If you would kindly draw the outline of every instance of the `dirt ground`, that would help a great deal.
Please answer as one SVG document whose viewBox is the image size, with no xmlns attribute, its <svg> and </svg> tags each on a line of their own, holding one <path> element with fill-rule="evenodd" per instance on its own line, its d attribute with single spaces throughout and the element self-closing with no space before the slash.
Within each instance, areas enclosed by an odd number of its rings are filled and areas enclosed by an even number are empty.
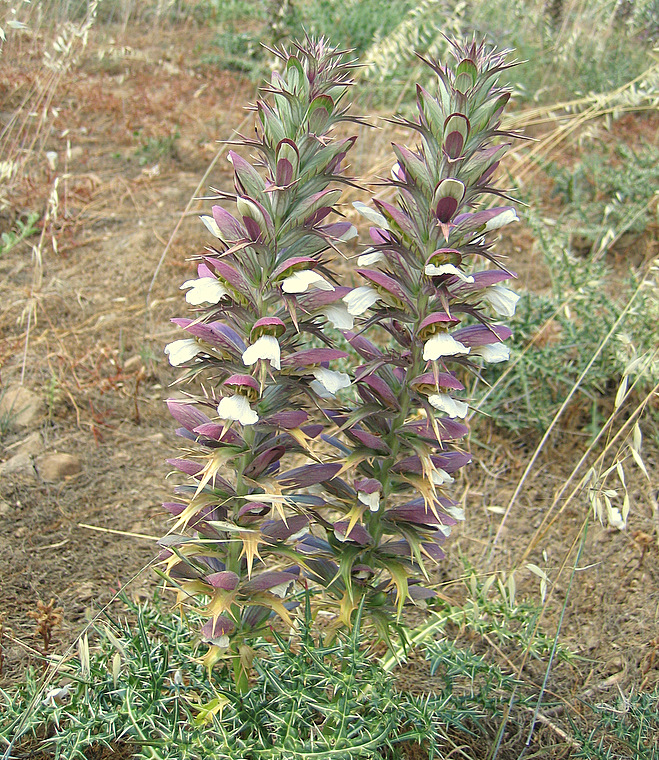
<svg viewBox="0 0 659 760">
<path fill-rule="evenodd" d="M 0 259 L 1 323 L 0 356 L 3 390 L 20 383 L 24 363 L 25 386 L 39 396 L 39 413 L 28 426 L 16 426 L 8 419 L 1 442 L 3 459 L 12 459 L 35 431 L 41 437 L 29 450 L 31 466 L 0 476 L 0 540 L 1 614 L 14 639 L 32 645 L 32 623 L 25 613 L 52 596 L 65 612 L 59 640 L 66 644 L 85 619 L 138 573 L 154 556 L 154 540 L 168 530 L 161 503 L 168 495 L 166 458 L 175 452 L 172 424 L 164 404 L 176 375 L 161 351 L 176 331 L 168 320 L 185 311 L 178 285 L 195 274 L 195 266 L 185 258 L 202 250 L 206 239 L 196 213 L 185 217 L 152 288 L 147 309 L 146 296 L 165 245 L 218 147 L 216 139 L 227 138 L 244 117 L 243 105 L 253 99 L 254 86 L 229 74 L 208 68 L 190 68 L 172 59 L 173 41 L 163 34 L 154 48 L 147 38 L 134 38 L 115 55 L 99 61 L 96 50 L 104 48 L 101 39 L 58 90 L 59 111 L 46 148 L 57 152 L 60 164 L 66 161 L 66 178 L 60 180 L 58 220 L 51 226 L 58 243 L 57 254 L 47 245 L 40 286 L 33 288 L 34 264 L 27 241 Z M 34 171 L 22 198 L 14 199 L 16 214 L 36 208 L 45 213 L 55 176 L 46 165 Z M 38 71 L 4 68 L 0 85 L 3 111 L 10 113 L 33 82 Z M 75 456 L 80 471 L 46 482 L 38 469 L 43 457 L 56 452 Z M 5 678 L 14 677 L 27 652 L 21 644 L 5 644 Z M 211 178 L 214 184 L 227 186 L 232 176 L 226 161 L 220 161 Z M 136 592 L 154 585 L 155 575 L 146 569 L 130 586 Z M 35 292 L 27 353 L 25 347 L 30 292 Z M 83 524 L 137 535 L 121 535 L 79 526 Z M 159 155 L 159 141 L 169 148 Z M 4 224 L 10 229 L 13 215 Z"/>
<path fill-rule="evenodd" d="M 245 78 L 196 63 L 197 52 L 209 43 L 209 31 L 188 29 L 143 36 L 129 32 L 112 43 L 108 29 L 99 31 L 76 66 L 61 81 L 51 107 L 57 110 L 43 150 L 57 152 L 57 168 L 35 160 L 0 218 L 0 232 L 8 230 L 29 211 L 45 212 L 57 176 L 58 212 L 46 230 L 41 273 L 30 252 L 41 231 L 0 258 L 0 368 L 3 394 L 22 382 L 39 399 L 34 418 L 24 426 L 5 418 L 0 429 L 0 459 L 6 462 L 0 476 L 0 616 L 4 624 L 2 684 L 14 683 L 35 652 L 34 621 L 27 613 L 53 597 L 64 619 L 56 634 L 55 651 L 62 651 L 121 586 L 136 594 L 149 594 L 158 581 L 149 565 L 155 554 L 155 541 L 169 529 L 161 503 L 170 496 L 165 459 L 175 455 L 174 424 L 163 405 L 177 372 L 166 363 L 162 349 L 176 334 L 168 320 L 186 312 L 179 285 L 196 272 L 188 257 L 202 251 L 207 237 L 197 214 L 210 204 L 192 203 L 158 271 L 167 243 L 223 139 L 245 118 L 244 106 L 254 99 L 255 86 Z M 649 689 L 659 682 L 659 585 L 657 484 L 634 472 L 630 479 L 631 511 L 628 530 L 621 532 L 592 523 L 569 594 L 560 640 L 579 657 L 556 667 L 549 682 L 550 691 L 569 703 L 586 694 L 594 703 L 634 689 Z M 467 506 L 467 520 L 447 546 L 449 557 L 439 571 L 443 594 L 458 600 L 464 598 L 465 561 L 482 573 L 516 566 L 585 439 L 585 423 L 578 410 L 545 447 L 504 527 L 491 560 L 487 559 L 502 516 L 488 507 L 506 505 L 539 439 L 535 434 L 517 438 L 480 423 L 471 443 L 476 462 L 458 485 Z M 579 497 L 565 511 L 524 561 L 537 564 L 555 580 L 564 561 L 573 562 L 577 536 L 590 506 Z M 39 78 L 39 60 L 5 61 L 0 74 L 0 116 L 5 125 Z M 523 285 L 540 287 L 542 268 L 522 229 L 509 241 L 511 266 L 521 272 Z M 542 626 L 553 636 L 570 580 L 570 563 L 553 586 Z M 518 594 L 539 600 L 539 578 L 522 567 L 517 576 Z M 221 157 L 201 188 L 230 186 L 230 165 Z M 69 454 L 68 470 L 51 473 L 47 466 L 51 454 Z M 532 661 L 523 673 L 530 682 L 541 683 L 545 665 Z M 657 452 L 649 441 L 644 457 L 652 478 L 657 470 Z M 413 665 L 404 678 L 412 685 L 426 677 Z M 519 653 L 508 652 L 511 667 L 519 665 Z"/>
</svg>

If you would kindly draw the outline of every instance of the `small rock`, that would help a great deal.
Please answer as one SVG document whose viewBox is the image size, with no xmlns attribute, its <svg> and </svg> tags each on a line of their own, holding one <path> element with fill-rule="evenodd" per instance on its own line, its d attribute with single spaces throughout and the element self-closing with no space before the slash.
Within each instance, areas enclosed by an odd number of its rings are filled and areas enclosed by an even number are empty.
<svg viewBox="0 0 659 760">
<path fill-rule="evenodd" d="M 85 581 L 76 585 L 75 590 L 75 594 L 78 599 L 82 601 L 89 600 L 96 595 L 93 583 L 89 581 Z"/>
<path fill-rule="evenodd" d="M 21 385 L 16 386 L 9 386 L 2 395 L 0 399 L 0 418 L 5 418 L 10 426 L 15 427 L 28 427 L 37 419 L 42 415 L 44 406 L 42 401 L 39 396 Z"/>
<path fill-rule="evenodd" d="M 42 435 L 39 431 L 35 431 L 27 436 L 24 440 L 20 441 L 18 445 L 18 454 L 38 455 L 42 452 L 44 447 Z"/>
<path fill-rule="evenodd" d="M 620 671 L 624 666 L 624 658 L 620 655 L 616 655 L 609 660 L 608 665 L 612 671 Z"/>
<path fill-rule="evenodd" d="M 6 502 L 2 500 L 0 500 L 0 517 L 3 517 L 9 514 L 11 508 L 9 504 Z"/>
<path fill-rule="evenodd" d="M 58 453 L 47 454 L 37 459 L 37 469 L 42 479 L 48 482 L 56 482 L 76 475 L 80 473 L 82 468 L 80 459 L 76 456 L 68 454 Z"/>
<path fill-rule="evenodd" d="M 35 474 L 33 458 L 28 452 L 19 452 L 3 463 L 0 467 L 0 474 L 4 476 L 17 475 L 34 476 Z"/>
</svg>

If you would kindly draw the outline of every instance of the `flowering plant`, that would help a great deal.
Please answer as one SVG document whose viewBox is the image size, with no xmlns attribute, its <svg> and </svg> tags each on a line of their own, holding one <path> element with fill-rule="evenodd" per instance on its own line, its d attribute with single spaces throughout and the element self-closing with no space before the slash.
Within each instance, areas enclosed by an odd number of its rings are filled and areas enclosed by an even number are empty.
<svg viewBox="0 0 659 760">
<path fill-rule="evenodd" d="M 478 361 L 505 361 L 510 330 L 495 319 L 513 314 L 517 296 L 500 284 L 511 276 L 491 250 L 490 233 L 517 218 L 512 207 L 478 208 L 483 194 L 505 195 L 491 184 L 492 175 L 510 144 L 500 142 L 499 117 L 510 95 L 496 84 L 505 56 L 474 43 L 453 46 L 457 64 L 447 67 L 428 61 L 439 77 L 437 98 L 418 87 L 418 120 L 396 122 L 419 133 L 422 145 L 415 151 L 394 144 L 397 161 L 386 187 L 396 194 L 396 205 L 374 198 L 374 207 L 353 204 L 370 221 L 373 246 L 359 257 L 356 271 L 366 284 L 353 288 L 343 285 L 328 255 L 357 232 L 348 221 L 328 221 L 341 196 L 340 184 L 353 183 L 341 166 L 356 137 L 334 139 L 330 133 L 340 122 L 357 122 L 344 105 L 354 63 L 323 41 L 306 40 L 292 51 L 275 51 L 284 65 L 256 105 L 258 136 L 240 141 L 259 155 L 258 167 L 231 151 L 236 194 L 218 193 L 218 200 L 236 203 L 236 217 L 219 204 L 202 220 L 216 240 L 198 260 L 198 277 L 183 284 L 188 302 L 197 309 L 191 318 L 173 320 L 188 334 L 165 347 L 172 365 L 187 367 L 182 380 L 203 379 L 204 393 L 168 401 L 187 449 L 170 463 L 191 479 L 176 488 L 177 500 L 165 505 L 177 519 L 173 531 L 161 541 L 167 576 L 183 598 L 199 597 L 209 618 L 201 633 L 210 646 L 205 658 L 208 667 L 228 656 L 239 684 L 244 684 L 253 653 L 248 643 L 274 613 L 290 625 L 296 582 L 321 586 L 327 604 L 336 606 L 336 623 L 350 625 L 359 606 L 386 639 L 393 611 L 434 594 L 420 582 L 443 555 L 441 545 L 464 512 L 446 491 L 454 473 L 471 460 L 458 443 L 466 434 L 467 402 L 459 398 L 464 372 L 478 372 Z M 495 267 L 475 272 L 471 263 L 487 259 Z"/>
</svg>

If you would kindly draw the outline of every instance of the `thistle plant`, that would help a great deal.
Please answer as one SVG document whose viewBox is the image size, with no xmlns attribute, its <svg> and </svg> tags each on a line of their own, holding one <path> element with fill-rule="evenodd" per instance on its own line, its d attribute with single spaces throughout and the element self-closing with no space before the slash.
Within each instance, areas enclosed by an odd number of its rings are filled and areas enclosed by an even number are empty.
<svg viewBox="0 0 659 760">
<path fill-rule="evenodd" d="M 397 162 L 387 187 L 397 195 L 397 206 L 376 198 L 375 208 L 355 204 L 376 226 L 370 229 L 374 245 L 358 259 L 357 273 L 368 283 L 352 289 L 341 284 L 331 262 L 338 245 L 357 234 L 348 221 L 328 221 L 349 178 L 341 166 L 356 138 L 336 139 L 331 133 L 339 122 L 360 122 L 343 106 L 354 63 L 323 41 L 306 40 L 292 51 L 273 50 L 284 64 L 256 105 L 257 137 L 240 141 L 258 157 L 255 165 L 231 151 L 236 193 L 217 192 L 219 201 L 237 206 L 236 216 L 218 204 L 202 219 L 215 240 L 199 258 L 198 277 L 183 284 L 188 303 L 197 309 L 191 318 L 173 320 L 188 334 L 165 347 L 172 365 L 187 367 L 181 381 L 201 380 L 203 392 L 168 401 L 187 449 L 170 463 L 190 477 L 167 508 L 177 519 L 172 533 L 161 541 L 167 576 L 185 601 L 197 597 L 208 619 L 201 636 L 211 645 L 204 659 L 209 668 L 222 658 L 232 663 L 237 683 L 244 689 L 253 652 L 249 644 L 275 614 L 291 626 L 297 582 L 322 588 L 324 604 L 336 610 L 336 625 L 351 625 L 359 607 L 386 640 L 394 611 L 434 595 L 420 583 L 443 554 L 440 546 L 463 513 L 446 489 L 454 474 L 471 459 L 456 443 L 466 435 L 463 372 L 478 372 L 478 361 L 504 361 L 510 329 L 494 320 L 512 314 L 517 296 L 500 284 L 511 276 L 492 251 L 489 233 L 517 218 L 511 206 L 482 210 L 482 195 L 503 195 L 490 180 L 509 143 L 500 143 L 499 117 L 509 95 L 496 85 L 505 57 L 475 44 L 455 46 L 456 66 L 428 62 L 438 75 L 438 98 L 418 88 L 419 121 L 398 121 L 421 135 L 418 151 L 394 145 Z M 339 372 L 333 362 L 353 358 L 352 370 Z M 472 272 L 472 263 L 486 259 L 495 268 Z"/>
<path fill-rule="evenodd" d="M 327 413 L 344 432 L 336 446 L 345 464 L 354 467 L 354 491 L 342 493 L 343 519 L 333 526 L 351 548 L 338 550 L 334 559 L 347 588 L 346 605 L 351 611 L 364 593 L 375 603 L 380 591 L 393 595 L 399 612 L 404 601 L 428 598 L 433 592 L 419 585 L 420 578 L 428 576 L 428 564 L 443 558 L 441 544 L 464 513 L 447 489 L 457 471 L 472 459 L 457 443 L 469 432 L 463 421 L 470 407 L 459 395 L 465 388 L 461 376 L 479 371 L 480 362 L 505 362 L 510 352 L 504 342 L 512 331 L 497 320 L 513 315 L 518 296 L 500 283 L 514 276 L 492 250 L 491 233 L 518 218 L 511 205 L 483 209 L 483 195 L 507 196 L 492 184 L 492 176 L 510 144 L 499 139 L 517 136 L 499 129 L 500 116 L 510 94 L 496 85 L 499 72 L 506 66 L 505 55 L 474 43 L 452 46 L 456 62 L 452 67 L 425 60 L 438 76 L 438 97 L 417 87 L 418 119 L 393 121 L 419 134 L 421 143 L 416 151 L 394 144 L 395 164 L 385 187 L 394 189 L 396 205 L 374 198 L 375 209 L 357 202 L 356 208 L 375 225 L 369 229 L 373 247 L 359 257 L 357 272 L 366 282 L 343 298 L 351 315 L 363 316 L 359 328 L 345 335 L 364 363 L 354 369 L 353 382 L 359 397 L 353 407 Z M 482 261 L 494 267 L 479 270 Z"/>
<path fill-rule="evenodd" d="M 463 649 L 449 638 L 424 647 L 431 671 L 438 672 L 436 695 L 415 695 L 399 690 L 392 675 L 362 646 L 359 612 L 349 633 L 341 632 L 331 640 L 316 629 L 307 595 L 301 608 L 298 635 L 291 639 L 275 632 L 270 642 L 259 642 L 262 659 L 255 661 L 253 683 L 247 692 L 237 695 L 229 674 L 217 668 L 209 676 L 197 661 L 198 643 L 189 626 L 198 622 L 198 615 L 178 616 L 158 595 L 140 605 L 121 595 L 130 620 L 109 618 L 104 625 L 97 624 L 85 666 L 77 656 L 69 659 L 45 696 L 39 673 L 29 668 L 20 684 L 0 692 L 0 740 L 4 758 L 55 757 L 77 760 L 93 757 L 99 746 L 111 747 L 115 756 L 128 755 L 139 760 L 218 758 L 222 760 L 294 760 L 410 757 L 413 743 L 423 743 L 429 758 L 446 756 L 441 750 L 452 746 L 446 734 L 484 742 L 489 720 L 498 718 L 517 684 L 494 664 Z"/>
<path fill-rule="evenodd" d="M 203 220 L 216 242 L 200 258 L 197 279 L 183 283 L 188 303 L 199 308 L 193 318 L 173 320 L 189 335 L 166 346 L 171 364 L 189 366 L 183 380 L 204 376 L 205 394 L 168 402 L 171 413 L 182 426 L 178 432 L 192 447 L 170 463 L 193 479 L 193 484 L 179 486 L 176 501 L 165 505 L 178 518 L 172 535 L 166 537 L 167 573 L 183 596 L 207 596 L 209 620 L 202 633 L 210 645 L 208 665 L 221 656 L 229 643 L 237 680 L 242 682 L 252 654 L 244 643 L 275 613 L 292 625 L 285 597 L 301 571 L 294 540 L 313 523 L 331 526 L 318 510 L 327 506 L 322 496 L 310 491 L 337 475 L 343 465 L 323 462 L 312 444 L 325 427 L 313 419 L 318 397 L 350 384 L 348 375 L 328 368 L 328 363 L 348 356 L 334 347 L 324 332 L 326 325 L 343 326 L 352 322 L 342 298 L 351 289 L 338 286 L 324 254 L 357 233 L 348 221 L 326 222 L 342 192 L 337 183 L 351 182 L 341 171 L 341 164 L 356 138 L 330 139 L 329 132 L 340 122 L 354 121 L 343 104 L 354 64 L 323 41 L 308 40 L 293 51 L 273 50 L 283 63 L 283 74 L 276 73 L 255 107 L 259 127 L 256 137 L 239 142 L 257 153 L 259 169 L 233 151 L 228 154 L 234 170 L 235 194 L 218 192 L 218 200 L 236 203 L 237 217 L 218 204 Z"/>
</svg>

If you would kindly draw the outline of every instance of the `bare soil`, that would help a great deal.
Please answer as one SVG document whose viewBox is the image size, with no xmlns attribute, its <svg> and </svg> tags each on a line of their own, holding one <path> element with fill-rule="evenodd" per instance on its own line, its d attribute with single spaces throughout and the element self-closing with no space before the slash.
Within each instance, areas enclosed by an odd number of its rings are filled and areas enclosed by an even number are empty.
<svg viewBox="0 0 659 760">
<path fill-rule="evenodd" d="M 183 220 L 146 303 L 147 293 L 165 245 L 219 145 L 245 117 L 243 106 L 253 98 L 254 86 L 228 73 L 171 60 L 175 34 L 160 33 L 157 41 L 137 36 L 118 48 L 121 55 L 99 62 L 97 52 L 110 43 L 99 38 L 57 92 L 59 111 L 45 148 L 56 152 L 67 173 L 59 184 L 59 214 L 46 233 L 57 238 L 57 254 L 47 243 L 40 285 L 33 287 L 34 265 L 30 252 L 41 231 L 0 258 L 0 357 L 3 389 L 23 381 L 43 401 L 43 414 L 25 429 L 6 421 L 1 442 L 4 460 L 14 456 L 30 433 L 40 432 L 43 442 L 35 457 L 52 452 L 69 453 L 81 459 L 80 474 L 45 483 L 35 468 L 1 477 L 0 572 L 2 583 L 0 610 L 6 630 L 4 676 L 11 679 L 19 673 L 33 640 L 33 624 L 25 614 L 40 600 L 55 599 L 65 612 L 58 638 L 63 647 L 87 619 L 128 582 L 135 593 L 155 585 L 155 574 L 143 568 L 153 559 L 155 540 L 168 529 L 161 505 L 168 494 L 166 458 L 176 450 L 171 421 L 164 404 L 177 373 L 166 363 L 162 348 L 176 332 L 169 319 L 185 311 L 178 285 L 195 274 L 195 265 L 185 259 L 204 250 L 203 226 L 192 211 Z M 6 213 L 5 232 L 30 209 L 45 213 L 55 177 L 47 165 L 32 167 Z M 1 110 L 9 113 L 38 78 L 39 69 L 5 66 L 0 79 Z M 219 163 L 209 181 L 227 187 L 232 176 L 224 161 Z M 27 309 L 34 306 L 28 334 Z"/>
<path fill-rule="evenodd" d="M 40 644 L 28 613 L 53 597 L 64 618 L 55 634 L 54 651 L 63 652 L 92 617 L 124 586 L 137 595 L 150 595 L 158 580 L 149 565 L 156 554 L 155 542 L 169 527 L 161 502 L 169 498 L 166 458 L 175 455 L 174 425 L 164 404 L 177 372 L 164 361 L 163 346 L 177 335 L 168 320 L 186 312 L 179 284 L 196 273 L 188 257 L 202 251 L 207 237 L 196 215 L 209 204 L 193 203 L 183 220 L 152 285 L 164 249 L 219 145 L 245 117 L 244 106 L 254 99 L 255 86 L 245 78 L 197 63 L 198 51 L 209 45 L 209 31 L 188 27 L 144 35 L 130 30 L 112 43 L 110 30 L 96 30 L 82 59 L 63 76 L 51 107 L 57 109 L 42 149 L 58 153 L 56 172 L 41 158 L 32 161 L 0 216 L 0 233 L 35 209 L 43 216 L 58 175 L 59 212 L 44 231 L 43 271 L 37 282 L 31 249 L 42 230 L 0 258 L 0 369 L 3 389 L 21 382 L 41 397 L 44 412 L 26 429 L 5 421 L 0 431 L 0 459 L 10 460 L 33 431 L 42 435 L 35 457 L 56 451 L 80 458 L 80 473 L 47 483 L 34 468 L 0 477 L 0 618 L 4 623 L 2 686 L 17 681 L 26 663 L 35 661 Z M 569 593 L 560 640 L 579 656 L 554 668 L 548 686 L 550 695 L 578 713 L 580 697 L 597 702 L 634 689 L 652 689 L 659 681 L 659 600 L 657 451 L 649 440 L 644 457 L 653 482 L 634 472 L 630 477 L 631 511 L 628 530 L 621 532 L 591 522 Z M 513 438 L 487 422 L 479 423 L 471 440 L 475 463 L 459 484 L 469 517 L 448 545 L 449 557 L 439 570 L 442 593 L 459 602 L 464 596 L 465 562 L 481 574 L 517 566 L 587 437 L 588 411 L 576 406 L 546 447 L 525 485 L 489 557 L 501 515 L 488 508 L 505 507 L 539 440 L 536 432 Z M 582 524 L 590 508 L 584 496 L 570 504 L 523 560 L 545 568 L 553 582 L 541 627 L 554 634 L 565 601 Z M 40 58 L 26 55 L 20 60 L 4 59 L 0 77 L 0 116 L 6 125 L 40 76 Z M 511 264 L 529 287 L 543 288 L 542 266 L 523 228 L 507 241 Z M 521 666 L 521 653 L 484 640 L 478 647 L 512 670 Z M 407 688 L 432 688 L 426 664 L 412 662 L 399 679 Z M 517 575 L 518 595 L 540 600 L 539 578 L 522 566 Z M 205 186 L 230 187 L 231 169 L 223 158 L 212 169 Z M 529 683 L 541 684 L 546 663 L 529 660 L 522 673 Z M 626 120 L 625 130 L 649 131 L 646 119 Z M 356 162 L 369 162 L 366 152 Z"/>
</svg>

